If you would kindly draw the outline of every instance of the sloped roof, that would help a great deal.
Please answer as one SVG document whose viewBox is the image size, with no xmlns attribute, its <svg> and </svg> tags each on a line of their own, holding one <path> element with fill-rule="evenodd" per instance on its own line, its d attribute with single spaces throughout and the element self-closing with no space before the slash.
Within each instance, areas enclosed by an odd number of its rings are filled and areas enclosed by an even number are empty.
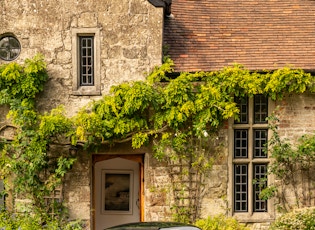
<svg viewBox="0 0 315 230">
<path fill-rule="evenodd" d="M 172 0 L 172 17 L 165 18 L 164 43 L 168 48 L 168 53 L 175 62 L 175 69 L 179 71 L 216 70 L 235 63 L 243 64 L 246 68 L 254 70 L 274 69 L 289 65 L 294 67 L 309 70 L 315 69 L 315 1 L 310 0 L 191 0 Z"/>
</svg>

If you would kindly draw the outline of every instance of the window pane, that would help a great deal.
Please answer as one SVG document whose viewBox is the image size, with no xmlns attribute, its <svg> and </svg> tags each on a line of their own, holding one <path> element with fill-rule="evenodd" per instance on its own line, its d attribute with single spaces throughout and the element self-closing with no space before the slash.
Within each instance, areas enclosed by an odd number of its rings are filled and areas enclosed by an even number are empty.
<svg viewBox="0 0 315 230">
<path fill-rule="evenodd" d="M 248 166 L 245 164 L 237 164 L 235 165 L 234 166 L 234 211 L 237 212 L 246 212 L 248 209 L 248 182 L 247 184 L 248 178 Z"/>
<path fill-rule="evenodd" d="M 8 36 L 6 37 L 2 37 L 0 40 L 0 58 L 4 60 L 9 61 L 13 60 L 19 56 L 21 49 L 19 41 L 14 37 L 12 36 Z"/>
<path fill-rule="evenodd" d="M 244 124 L 248 123 L 248 99 L 246 98 L 235 98 L 235 102 L 237 103 L 237 107 L 238 107 L 240 112 L 239 115 L 239 119 L 240 119 L 239 121 L 235 121 L 236 124 Z"/>
<path fill-rule="evenodd" d="M 268 138 L 268 130 L 266 129 L 264 130 L 254 130 L 254 158 L 267 158 L 267 155 L 265 151 L 263 150 L 265 150 Z"/>
<path fill-rule="evenodd" d="M 92 39 L 88 39 L 87 42 L 87 46 L 90 47 L 92 46 Z"/>
<path fill-rule="evenodd" d="M 247 158 L 248 156 L 247 151 L 248 153 L 248 130 L 234 130 L 234 158 Z"/>
<path fill-rule="evenodd" d="M 15 49 L 20 49 L 20 44 L 17 39 L 13 37 L 9 37 L 9 40 L 10 46 L 12 49 L 17 48 Z"/>
<path fill-rule="evenodd" d="M 265 200 L 261 200 L 259 197 L 260 192 L 267 186 L 267 181 L 265 180 L 260 181 L 260 180 L 265 178 L 267 173 L 267 164 L 258 164 L 254 165 L 254 176 L 253 174 L 255 181 L 253 190 L 254 192 L 254 211 L 257 212 L 266 212 L 267 210 L 267 201 Z"/>
<path fill-rule="evenodd" d="M 80 85 L 83 86 L 90 86 L 94 85 L 94 37 L 92 36 L 81 36 L 83 37 L 79 37 L 80 49 Z"/>
<path fill-rule="evenodd" d="M 254 123 L 267 123 L 266 119 L 268 115 L 268 98 L 262 95 L 255 95 L 254 98 Z"/>
</svg>

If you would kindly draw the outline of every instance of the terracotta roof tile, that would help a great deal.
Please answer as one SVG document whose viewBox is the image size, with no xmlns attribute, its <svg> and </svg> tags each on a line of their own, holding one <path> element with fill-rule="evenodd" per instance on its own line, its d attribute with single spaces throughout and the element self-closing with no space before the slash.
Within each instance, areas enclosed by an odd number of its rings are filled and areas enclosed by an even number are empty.
<svg viewBox="0 0 315 230">
<path fill-rule="evenodd" d="M 242 64 L 248 69 L 274 69 L 288 65 L 309 70 L 315 69 L 315 1 L 307 0 L 237 0 L 172 0 L 172 17 L 165 19 L 164 42 L 169 48 L 169 54 L 175 63 L 177 71 L 215 70 L 236 63 Z"/>
</svg>

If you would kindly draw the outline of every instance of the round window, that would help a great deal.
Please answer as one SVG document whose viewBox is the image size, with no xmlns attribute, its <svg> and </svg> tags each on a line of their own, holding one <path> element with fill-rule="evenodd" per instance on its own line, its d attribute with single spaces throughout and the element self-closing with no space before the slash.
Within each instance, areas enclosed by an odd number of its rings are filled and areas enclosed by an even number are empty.
<svg viewBox="0 0 315 230">
<path fill-rule="evenodd" d="M 19 53 L 20 55 L 21 47 L 19 42 L 16 37 L 10 36 L 6 36 L 1 38 L 0 39 L 0 58 L 6 61 L 10 61 L 13 60 L 18 57 Z"/>
</svg>

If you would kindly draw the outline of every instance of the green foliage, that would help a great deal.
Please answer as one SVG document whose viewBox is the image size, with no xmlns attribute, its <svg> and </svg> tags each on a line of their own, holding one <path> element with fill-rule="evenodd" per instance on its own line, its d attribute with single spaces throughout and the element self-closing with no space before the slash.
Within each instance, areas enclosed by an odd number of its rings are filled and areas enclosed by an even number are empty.
<svg viewBox="0 0 315 230">
<path fill-rule="evenodd" d="M 183 223 L 190 223 L 191 221 L 190 217 L 191 215 L 191 211 L 192 211 L 189 207 L 173 206 L 172 209 L 173 209 L 173 213 L 172 217 L 173 221 Z"/>
<path fill-rule="evenodd" d="M 143 140 L 144 136 L 138 133 L 147 134 L 146 138 L 154 137 L 158 133 L 163 132 L 167 129 L 174 134 L 179 131 L 188 130 L 198 137 L 205 131 L 216 131 L 226 119 L 233 117 L 237 118 L 239 112 L 234 101 L 234 96 L 251 96 L 255 94 L 264 94 L 274 99 L 281 99 L 284 94 L 290 92 L 302 93 L 306 90 L 314 91 L 314 77 L 310 74 L 298 69 L 283 68 L 272 72 L 252 72 L 239 65 L 224 68 L 223 70 L 211 72 L 181 73 L 174 79 L 169 79 L 166 74 L 172 72 L 172 61 L 168 59 L 165 63 L 148 75 L 147 81 L 138 81 L 125 83 L 112 87 L 111 94 L 83 109 L 76 117 L 77 140 L 102 143 L 110 143 L 119 142 L 124 139 L 128 140 L 132 137 L 133 143 L 147 144 Z M 136 148 L 141 146 L 135 144 Z"/>
<path fill-rule="evenodd" d="M 56 156 L 50 160 L 48 147 L 53 140 L 57 140 L 58 137 L 71 130 L 72 124 L 69 119 L 66 118 L 62 115 L 60 110 L 53 110 L 50 115 L 37 116 L 37 119 L 33 121 L 34 125 L 31 127 L 21 127 L 21 131 L 19 132 L 14 140 L 5 146 L 2 155 L 1 175 L 11 174 L 15 174 L 16 176 L 13 182 L 14 191 L 19 193 L 20 192 L 29 194 L 32 199 L 36 200 L 38 206 L 43 206 L 42 201 L 42 197 L 49 194 L 53 190 L 61 183 L 61 180 L 74 163 L 75 159 L 70 156 L 64 155 Z"/>
<path fill-rule="evenodd" d="M 73 157 L 57 153 L 54 157 L 49 150 L 49 146 L 55 142 L 59 143 L 59 137 L 65 138 L 73 132 L 73 122 L 63 115 L 63 110 L 61 107 L 53 110 L 48 114 L 41 115 L 36 111 L 35 104 L 35 96 L 44 89 L 44 85 L 48 77 L 46 70 L 46 65 L 42 55 L 37 55 L 32 59 L 26 59 L 24 65 L 20 65 L 14 62 L 0 66 L 0 104 L 8 104 L 10 108 L 8 115 L 16 129 L 16 136 L 10 141 L 2 141 L 1 146 L 0 175 L 10 181 L 5 187 L 13 191 L 12 197 L 20 194 L 33 201 L 32 212 L 38 213 L 35 219 L 28 219 L 21 216 L 8 216 L 4 219 L 12 222 L 12 228 L 17 229 L 15 225 L 23 226 L 23 229 L 28 229 L 27 225 L 35 228 L 28 227 L 35 230 L 36 226 L 36 218 L 43 218 L 52 207 L 44 203 L 44 197 L 50 194 L 61 182 L 65 174 L 71 167 L 75 160 Z"/>
<path fill-rule="evenodd" d="M 133 148 L 139 148 L 153 140 L 154 155 L 158 160 L 167 162 L 169 166 L 179 164 L 185 164 L 186 169 L 182 173 L 183 178 L 187 172 L 197 170 L 197 175 L 205 174 L 210 170 L 220 150 L 213 151 L 199 142 L 206 134 L 217 139 L 217 132 L 226 120 L 232 117 L 237 119 L 239 111 L 234 100 L 234 96 L 243 97 L 252 96 L 256 94 L 263 94 L 274 99 L 281 99 L 285 93 L 301 93 L 307 90 L 314 91 L 314 77 L 310 74 L 298 69 L 283 68 L 276 71 L 252 72 L 240 65 L 236 65 L 212 72 L 181 73 L 174 79 L 169 77 L 172 72 L 173 62 L 166 57 L 165 63 L 148 75 L 147 80 L 124 83 L 113 87 L 109 95 L 105 95 L 103 99 L 92 103 L 82 110 L 75 118 L 76 140 L 84 141 L 88 145 L 100 143 L 113 144 L 131 140 Z M 173 208 L 175 213 L 182 213 L 181 198 L 177 198 L 176 203 Z M 266 199 L 277 191 L 270 189 L 263 194 Z M 198 190 L 202 187 L 203 182 L 201 175 L 198 180 Z M 194 219 L 191 214 L 197 212 L 184 212 L 186 217 Z M 208 137 L 208 141 L 213 147 L 217 141 Z M 179 182 L 173 182 L 174 190 Z M 191 209 L 196 209 L 195 205 L 189 204 Z M 188 185 L 183 184 L 181 189 L 185 189 Z M 175 193 L 173 197 L 179 197 Z"/>
<path fill-rule="evenodd" d="M 205 219 L 201 219 L 196 221 L 195 225 L 203 230 L 249 230 L 244 224 L 240 224 L 237 220 L 233 218 L 229 218 L 221 214 L 213 217 L 209 217 Z"/>
<path fill-rule="evenodd" d="M 240 65 L 236 65 L 212 72 L 180 73 L 177 78 L 171 79 L 168 74 L 173 72 L 173 61 L 166 57 L 163 65 L 157 67 L 150 73 L 145 81 L 137 81 L 125 83 L 112 87 L 109 95 L 105 95 L 101 100 L 92 102 L 81 110 L 76 116 L 70 119 L 65 116 L 61 106 L 48 113 L 40 114 L 36 111 L 35 96 L 44 89 L 44 85 L 48 78 L 45 61 L 40 54 L 31 59 L 27 59 L 22 66 L 13 62 L 0 66 L 0 105 L 10 105 L 10 110 L 8 115 L 16 129 L 16 136 L 10 142 L 3 140 L 1 148 L 0 172 L 2 176 L 14 175 L 13 180 L 13 191 L 24 195 L 34 201 L 35 209 L 42 210 L 44 214 L 51 207 L 45 207 L 43 197 L 47 195 L 61 183 L 64 176 L 75 162 L 75 158 L 64 151 L 50 151 L 50 147 L 54 145 L 60 145 L 62 140 L 70 139 L 72 145 L 76 145 L 78 141 L 85 143 L 87 147 L 100 144 L 112 144 L 131 141 L 133 148 L 139 148 L 152 142 L 156 159 L 174 163 L 180 161 L 186 164 L 188 168 L 182 175 L 188 175 L 192 168 L 197 171 L 197 175 L 205 174 L 210 170 L 214 162 L 218 149 L 212 149 L 216 144 L 217 132 L 225 120 L 231 117 L 237 118 L 239 111 L 234 100 L 234 96 L 252 96 L 256 94 L 264 94 L 274 99 L 280 99 L 287 92 L 301 93 L 307 90 L 314 91 L 314 76 L 299 70 L 294 70 L 286 68 L 271 72 L 251 72 Z M 312 139 L 307 139 L 307 144 L 300 148 L 299 153 L 308 152 L 313 148 Z M 280 145 L 279 152 L 288 150 L 288 154 L 293 153 L 288 145 Z"/>
<path fill-rule="evenodd" d="M 174 62 L 168 57 L 164 57 L 163 64 L 160 66 L 155 67 L 153 71 L 152 72 L 148 74 L 147 79 L 148 83 L 152 85 L 152 84 L 157 83 L 163 81 L 167 81 L 171 78 L 167 77 L 167 74 L 172 72 L 174 71 L 172 67 L 174 66 Z"/>
<path fill-rule="evenodd" d="M 109 96 L 105 95 L 103 99 L 96 102 L 91 105 L 92 108 L 83 108 L 76 118 L 75 125 L 78 127 L 76 132 L 80 140 L 97 143 L 104 143 L 104 141 L 109 141 L 118 140 L 130 137 L 130 134 L 136 134 L 133 138 L 134 143 L 139 143 L 143 144 L 146 140 L 142 139 L 145 137 L 144 132 L 141 136 L 139 131 L 148 130 L 148 120 L 147 122 L 149 108 L 152 102 L 153 90 L 146 82 L 142 82 L 138 82 L 128 83 L 124 83 L 118 86 L 112 87 L 111 91 L 113 95 Z M 137 147 L 141 147 L 139 145 L 135 144 Z"/>
<path fill-rule="evenodd" d="M 3 210 L 0 213 L 0 227 L 4 229 L 13 230 L 20 229 L 18 228 L 24 227 L 21 229 L 31 229 L 32 226 L 34 227 L 32 229 L 39 229 L 41 226 L 37 218 L 33 218 L 28 215 L 27 214 L 27 218 L 25 215 L 21 215 L 13 214 L 7 211 Z"/>
<path fill-rule="evenodd" d="M 294 144 L 287 139 L 281 139 L 278 130 L 278 123 L 279 121 L 275 115 L 268 117 L 269 123 L 269 127 L 272 132 L 272 135 L 268 142 L 268 151 L 272 160 L 268 167 L 268 174 L 274 175 L 277 179 L 277 184 L 271 184 L 261 191 L 260 198 L 267 200 L 277 195 L 280 199 L 281 203 L 279 207 L 285 211 L 289 211 L 295 207 L 290 205 L 283 193 L 286 186 L 292 186 L 296 202 L 296 207 L 301 207 L 310 199 L 311 193 L 305 191 L 303 196 L 298 192 L 300 184 L 296 183 L 301 179 L 297 177 L 305 175 L 309 176 L 314 165 L 315 155 L 315 135 L 304 135 Z M 310 183 L 309 179 L 305 179 L 306 183 Z M 307 193 L 309 197 L 305 197 Z M 265 181 L 265 178 L 261 179 Z"/>
<path fill-rule="evenodd" d="M 192 132 L 187 131 L 185 132 L 178 132 L 174 134 L 166 132 L 161 135 L 159 142 L 154 144 L 153 148 L 154 152 L 154 156 L 157 160 L 167 162 L 171 182 L 170 184 L 174 199 L 174 203 L 171 203 L 172 217 L 174 221 L 185 222 L 193 222 L 199 215 L 200 202 L 202 199 L 204 194 L 203 190 L 206 183 L 205 179 L 211 170 L 213 165 L 221 152 L 221 146 L 217 144 L 217 134 L 213 133 L 209 134 L 206 132 L 203 133 L 204 137 L 195 137 Z"/>
<path fill-rule="evenodd" d="M 303 209 L 295 210 L 291 212 L 285 214 L 276 219 L 269 229 L 272 230 L 314 230 L 315 228 L 315 209 L 313 208 L 305 208 Z"/>
<path fill-rule="evenodd" d="M 14 124 L 24 126 L 32 126 L 33 122 L 36 118 L 36 114 L 34 111 L 34 101 L 36 94 L 43 90 L 44 84 L 48 78 L 46 70 L 46 65 L 44 61 L 43 56 L 38 55 L 31 59 L 27 59 L 24 65 L 22 66 L 14 62 L 0 66 L 0 104 L 10 104 L 10 112 L 9 114 L 13 119 Z"/>
<path fill-rule="evenodd" d="M 265 87 L 265 92 L 267 92 L 272 99 L 282 98 L 283 93 L 289 92 L 300 93 L 306 92 L 304 91 L 308 89 L 311 91 L 314 91 L 314 78 L 311 74 L 307 73 L 300 69 L 291 70 L 293 69 L 286 67 L 285 68 L 277 70 L 271 73 L 266 75 L 268 81 Z"/>
<path fill-rule="evenodd" d="M 21 229 L 26 230 L 40 230 L 44 229 L 55 230 L 80 230 L 84 229 L 84 224 L 80 220 L 74 221 L 69 221 L 57 219 L 47 215 L 43 215 L 26 213 L 11 213 L 3 209 L 0 213 L 0 229 L 13 230 Z"/>
<path fill-rule="evenodd" d="M 69 136 L 71 135 L 70 131 L 71 131 L 73 126 L 73 122 L 68 118 L 64 116 L 64 108 L 61 106 L 57 107 L 59 108 L 53 109 L 48 115 L 46 112 L 46 114 L 42 116 L 41 115 L 39 120 L 40 122 L 38 130 L 39 133 L 41 138 L 49 140 L 48 139 L 51 137 L 57 136 L 58 135 L 63 136 L 68 134 Z"/>
</svg>

